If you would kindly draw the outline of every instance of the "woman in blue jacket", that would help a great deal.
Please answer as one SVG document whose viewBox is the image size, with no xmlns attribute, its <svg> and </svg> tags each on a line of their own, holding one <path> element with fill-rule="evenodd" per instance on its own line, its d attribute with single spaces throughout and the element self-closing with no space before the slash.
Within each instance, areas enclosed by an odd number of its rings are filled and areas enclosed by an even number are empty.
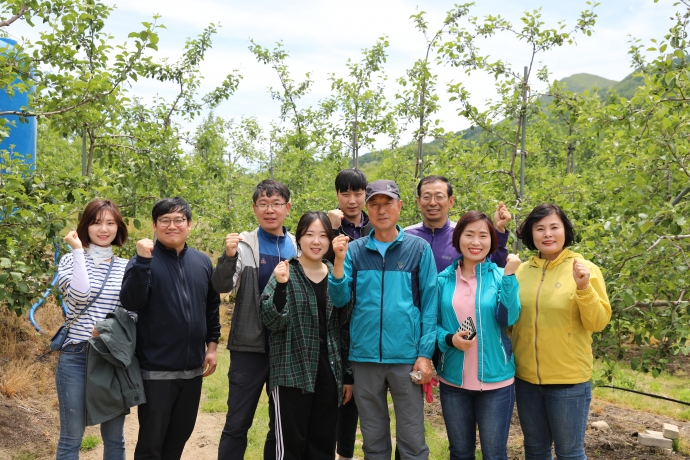
<svg viewBox="0 0 690 460">
<path fill-rule="evenodd" d="M 509 255 L 504 270 L 486 258 L 497 249 L 497 234 L 491 220 L 485 213 L 470 211 L 462 216 L 455 228 L 452 239 L 453 247 L 462 255 L 438 276 L 438 317 L 437 340 L 442 356 L 437 372 L 440 378 L 440 398 L 450 446 L 450 460 L 475 459 L 475 428 L 478 424 L 482 456 L 484 460 L 507 459 L 506 447 L 514 402 L 513 380 L 515 368 L 510 339 L 506 336 L 506 328 L 517 322 L 520 312 L 518 285 L 514 273 L 521 261 L 517 255 Z M 474 325 L 464 328 L 469 330 L 459 330 L 462 323 Z M 476 336 L 471 330 L 476 328 Z"/>
</svg>

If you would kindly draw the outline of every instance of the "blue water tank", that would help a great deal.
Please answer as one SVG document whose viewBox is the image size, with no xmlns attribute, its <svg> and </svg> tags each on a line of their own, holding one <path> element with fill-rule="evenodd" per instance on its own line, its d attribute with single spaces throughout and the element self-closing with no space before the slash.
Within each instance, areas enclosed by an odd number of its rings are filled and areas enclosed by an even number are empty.
<svg viewBox="0 0 690 460">
<path fill-rule="evenodd" d="M 6 125 L 9 129 L 7 137 L 4 137 L 0 143 L 0 151 L 5 150 L 10 153 L 11 158 L 18 159 L 22 159 L 26 164 L 30 165 L 31 170 L 35 170 L 37 142 L 37 122 L 35 117 L 24 117 L 22 121 L 18 115 L 8 115 L 3 117 L 9 121 Z M 7 88 L 0 88 L 0 111 L 17 111 L 28 109 L 29 99 L 30 92 L 34 90 L 32 86 L 31 90 L 21 93 L 15 90 L 13 95 L 8 94 Z M 0 54 L 6 56 L 10 55 L 14 52 L 13 48 L 17 43 L 16 41 L 8 38 L 0 38 Z M 2 160 L 0 157 L 0 164 Z"/>
</svg>

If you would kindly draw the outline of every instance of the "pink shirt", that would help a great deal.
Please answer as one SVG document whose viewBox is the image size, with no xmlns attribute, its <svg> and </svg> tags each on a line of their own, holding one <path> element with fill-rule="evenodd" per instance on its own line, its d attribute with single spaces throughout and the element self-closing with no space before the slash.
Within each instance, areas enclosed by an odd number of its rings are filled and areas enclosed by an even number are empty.
<svg viewBox="0 0 690 460">
<path fill-rule="evenodd" d="M 480 326 L 477 320 L 475 312 L 475 305 L 477 282 L 476 272 L 468 280 L 462 275 L 461 266 L 459 265 L 456 271 L 456 285 L 453 298 L 453 307 L 459 323 L 462 324 L 469 315 L 478 329 L 478 335 Z M 478 368 L 478 341 L 476 341 L 474 346 L 464 352 L 465 354 L 463 369 L 463 382 L 461 388 L 474 391 L 486 390 L 490 390 L 507 387 L 513 383 L 514 378 L 499 382 L 491 383 L 486 383 L 479 381 L 478 377 L 479 373 Z M 442 379 L 443 382 L 452 386 L 456 386 Z"/>
</svg>

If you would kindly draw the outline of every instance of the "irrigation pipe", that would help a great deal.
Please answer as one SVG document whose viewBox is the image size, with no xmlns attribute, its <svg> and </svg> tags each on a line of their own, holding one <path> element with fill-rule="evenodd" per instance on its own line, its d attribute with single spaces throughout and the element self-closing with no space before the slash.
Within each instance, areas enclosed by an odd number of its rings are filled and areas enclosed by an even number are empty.
<svg viewBox="0 0 690 460">
<path fill-rule="evenodd" d="M 58 280 L 58 273 L 56 273 L 54 277 L 49 286 L 42 296 L 33 304 L 29 311 L 28 317 L 31 323 L 37 331 L 42 333 L 47 334 L 47 332 L 39 326 L 35 320 L 34 314 L 37 308 L 44 303 L 47 298 L 51 293 Z M 55 242 L 55 253 L 54 262 L 56 266 L 59 261 L 60 252 L 59 249 L 59 245 Z M 63 299 L 61 302 L 62 309 L 65 316 L 67 315 L 67 308 Z"/>
<path fill-rule="evenodd" d="M 626 391 L 655 398 L 677 403 L 684 405 L 690 406 L 690 402 L 687 402 L 674 399 L 658 395 L 656 395 L 639 391 L 626 388 L 619 387 L 611 385 L 598 385 L 599 388 L 608 388 Z"/>
</svg>

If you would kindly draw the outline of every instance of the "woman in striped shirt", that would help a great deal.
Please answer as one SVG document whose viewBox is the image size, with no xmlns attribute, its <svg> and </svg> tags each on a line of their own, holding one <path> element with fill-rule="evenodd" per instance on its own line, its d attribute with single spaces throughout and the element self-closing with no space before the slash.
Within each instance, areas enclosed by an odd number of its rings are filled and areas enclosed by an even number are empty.
<svg viewBox="0 0 690 460">
<path fill-rule="evenodd" d="M 121 306 L 119 296 L 127 259 L 116 257 L 112 252 L 112 245 L 122 246 L 127 239 L 128 231 L 117 205 L 109 200 L 95 199 L 86 206 L 76 231 L 71 231 L 64 239 L 73 250 L 62 258 L 59 265 L 59 287 L 68 309 L 67 320 L 77 318 L 71 325 L 60 354 L 56 372 L 56 385 L 59 403 L 60 433 L 56 456 L 57 460 L 78 460 L 80 447 L 84 433 L 86 416 L 85 411 L 86 367 L 88 338 L 95 334 L 94 323 L 105 319 L 106 314 Z M 125 414 L 101 424 L 101 433 L 104 445 L 104 460 L 125 460 L 124 426 Z M 82 312 L 96 297 L 95 302 Z"/>
</svg>

